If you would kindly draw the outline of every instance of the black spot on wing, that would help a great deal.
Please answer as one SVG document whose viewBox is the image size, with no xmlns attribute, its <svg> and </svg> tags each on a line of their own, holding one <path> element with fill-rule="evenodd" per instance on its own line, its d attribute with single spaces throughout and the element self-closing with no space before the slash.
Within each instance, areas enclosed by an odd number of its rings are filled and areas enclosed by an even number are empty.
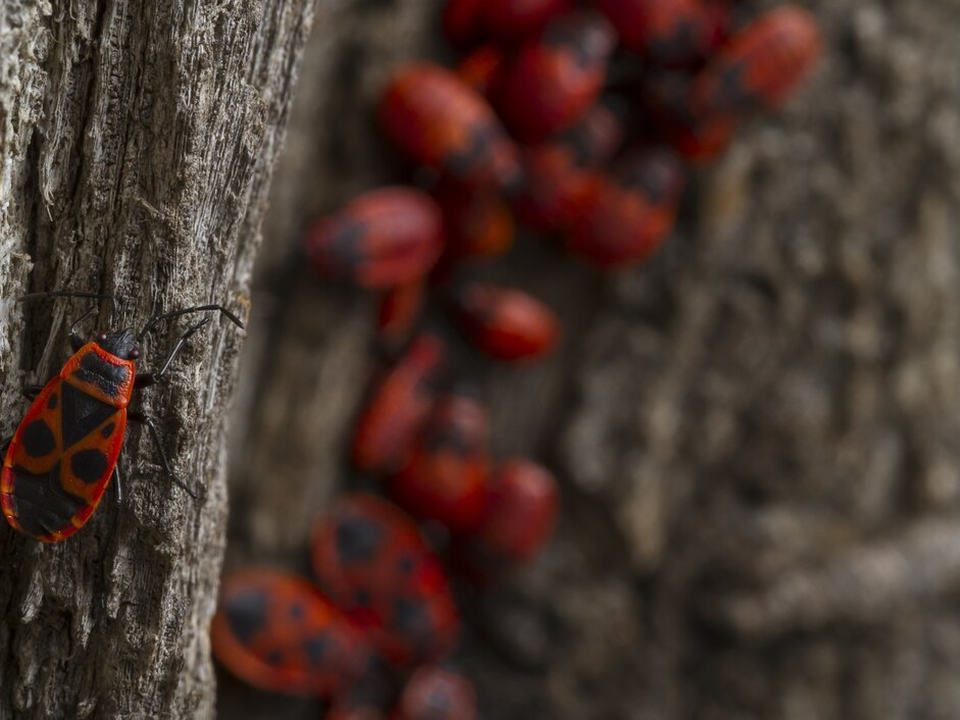
<svg viewBox="0 0 960 720">
<path fill-rule="evenodd" d="M 289 616 L 294 619 L 300 619 L 304 617 L 305 613 L 305 609 L 302 603 L 296 602 L 289 606 L 288 612 Z"/>
<path fill-rule="evenodd" d="M 374 558 L 380 546 L 384 533 L 382 528 L 377 524 L 361 517 L 346 517 L 339 523 L 336 533 L 336 542 L 337 552 L 342 562 L 346 564 L 369 562 Z"/>
<path fill-rule="evenodd" d="M 64 449 L 68 448 L 92 432 L 113 414 L 117 412 L 117 408 L 101 401 L 67 383 L 62 383 L 63 406 L 61 420 L 61 427 Z"/>
<path fill-rule="evenodd" d="M 106 471 L 108 466 L 108 460 L 105 454 L 101 450 L 91 448 L 78 451 L 72 456 L 70 461 L 71 469 L 74 475 L 85 484 L 90 484 L 94 483 L 102 477 Z"/>
<path fill-rule="evenodd" d="M 101 434 L 103 438 L 109 438 L 113 433 L 115 429 L 115 423 L 109 423 L 101 429 Z"/>
<path fill-rule="evenodd" d="M 58 395 L 54 392 L 49 396 L 47 404 L 47 409 L 53 410 L 57 408 L 58 404 Z"/>
<path fill-rule="evenodd" d="M 330 642 L 327 636 L 323 634 L 319 634 L 315 636 L 306 638 L 302 644 L 303 651 L 307 657 L 310 664 L 315 667 L 322 664 Z"/>
<path fill-rule="evenodd" d="M 30 474 L 22 467 L 13 467 L 14 482 L 11 493 L 18 523 L 24 531 L 35 536 L 48 534 L 56 530 L 61 530 L 70 524 L 70 520 L 79 510 L 87 505 L 86 501 L 65 491 L 60 482 L 60 463 L 58 462 L 48 473 L 41 475 Z"/>
<path fill-rule="evenodd" d="M 257 588 L 244 591 L 233 596 L 225 607 L 226 618 L 233 633 L 241 643 L 246 644 L 259 632 L 266 627 L 267 619 L 266 614 L 269 597 L 267 591 Z"/>
<path fill-rule="evenodd" d="M 278 650 L 274 650 L 267 654 L 266 659 L 267 663 L 275 667 L 279 667 L 283 664 L 284 658 L 282 651 Z"/>
<path fill-rule="evenodd" d="M 36 458 L 45 457 L 55 450 L 56 446 L 56 439 L 51 429 L 43 419 L 37 419 L 27 425 L 24 429 L 21 435 L 21 442 L 28 455 Z"/>
</svg>

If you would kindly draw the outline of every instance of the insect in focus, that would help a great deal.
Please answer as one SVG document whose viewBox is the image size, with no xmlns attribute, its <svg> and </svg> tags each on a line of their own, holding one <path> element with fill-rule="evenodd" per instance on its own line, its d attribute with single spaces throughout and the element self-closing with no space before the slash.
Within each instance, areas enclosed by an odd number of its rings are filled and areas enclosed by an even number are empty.
<svg viewBox="0 0 960 720">
<path fill-rule="evenodd" d="M 148 426 L 166 475 L 193 497 L 197 496 L 174 475 L 164 452 L 158 430 L 150 418 L 127 410 L 133 390 L 160 382 L 188 339 L 209 321 L 209 317 L 192 325 L 180 336 L 159 371 L 136 374 L 135 364 L 140 356 L 140 341 L 162 321 L 189 313 L 218 310 L 239 327 L 244 327 L 235 315 L 219 305 L 205 305 L 154 315 L 138 334 L 132 328 L 98 335 L 85 344 L 75 327 L 95 311 L 93 307 L 71 326 L 69 339 L 73 354 L 58 375 L 40 389 L 7 447 L 0 477 L 0 504 L 7 521 L 18 530 L 47 543 L 60 542 L 80 529 L 93 514 L 111 478 L 117 474 L 117 463 L 128 418 Z M 54 291 L 22 297 L 29 300 L 40 296 L 114 298 L 86 293 Z M 118 500 L 120 496 L 119 476 L 115 484 Z"/>
</svg>

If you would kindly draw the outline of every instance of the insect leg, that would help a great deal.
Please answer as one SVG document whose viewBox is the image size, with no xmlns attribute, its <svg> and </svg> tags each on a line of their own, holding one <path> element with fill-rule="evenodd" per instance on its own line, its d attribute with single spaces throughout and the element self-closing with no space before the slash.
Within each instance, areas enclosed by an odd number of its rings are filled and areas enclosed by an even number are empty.
<svg viewBox="0 0 960 720">
<path fill-rule="evenodd" d="M 160 435 L 153 420 L 141 413 L 128 411 L 127 417 L 131 420 L 145 425 L 148 429 L 152 437 L 163 468 L 165 473 L 171 480 L 188 494 L 194 501 L 198 499 L 197 494 L 181 481 L 174 473 L 171 468 L 165 452 L 163 448 Z"/>
<path fill-rule="evenodd" d="M 84 313 L 73 322 L 69 330 L 69 340 L 73 353 L 77 352 L 85 343 L 84 339 L 76 330 L 77 326 L 89 317 L 98 312 L 98 308 L 95 303 Z"/>
<path fill-rule="evenodd" d="M 188 339 L 202 327 L 210 322 L 210 318 L 206 318 L 191 326 L 179 337 L 174 347 L 162 365 L 160 370 L 156 372 L 138 373 L 134 382 L 134 388 L 140 388 L 150 386 L 160 381 L 166 373 L 174 359 L 183 347 Z"/>
<path fill-rule="evenodd" d="M 244 328 L 243 324 L 235 314 L 231 312 L 221 305 L 217 304 L 211 304 L 186 308 L 157 315 L 151 318 L 137 337 L 140 340 L 162 321 L 174 317 L 190 313 L 216 310 L 224 315 L 240 328 Z"/>
</svg>

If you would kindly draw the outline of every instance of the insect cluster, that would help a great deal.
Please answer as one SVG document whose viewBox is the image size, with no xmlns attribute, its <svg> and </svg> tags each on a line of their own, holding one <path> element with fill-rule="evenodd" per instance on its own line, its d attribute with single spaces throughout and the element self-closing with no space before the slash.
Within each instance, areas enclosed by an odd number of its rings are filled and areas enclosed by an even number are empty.
<svg viewBox="0 0 960 720">
<path fill-rule="evenodd" d="M 315 527 L 311 547 L 317 585 L 265 568 L 227 576 L 213 633 L 214 652 L 235 675 L 268 690 L 319 695 L 330 700 L 329 718 L 459 719 L 476 717 L 474 692 L 469 681 L 443 664 L 456 645 L 460 621 L 451 581 L 481 590 L 536 555 L 551 535 L 560 501 L 556 482 L 547 469 L 525 458 L 491 459 L 487 411 L 477 393 L 462 385 L 448 341 L 422 318 L 441 308 L 473 348 L 496 361 L 524 366 L 553 352 L 561 337 L 561 322 L 549 307 L 525 291 L 469 280 L 469 265 L 504 257 L 512 247 L 518 224 L 547 237 L 579 260 L 603 268 L 634 266 L 648 259 L 673 227 L 690 164 L 718 156 L 744 122 L 783 103 L 811 72 L 822 46 L 817 25 L 807 10 L 788 4 L 749 18 L 744 3 L 731 0 L 601 0 L 574 8 L 570 0 L 448 0 L 443 17 L 444 33 L 462 57 L 454 69 L 423 61 L 398 68 L 383 91 L 377 115 L 384 135 L 419 171 L 419 187 L 395 186 L 369 192 L 306 228 L 302 246 L 316 274 L 381 292 L 378 343 L 391 361 L 373 386 L 353 436 L 351 459 L 357 471 L 382 479 L 381 489 L 395 503 L 367 494 L 344 495 Z M 414 520 L 445 528 L 443 553 L 433 551 Z"/>
</svg>

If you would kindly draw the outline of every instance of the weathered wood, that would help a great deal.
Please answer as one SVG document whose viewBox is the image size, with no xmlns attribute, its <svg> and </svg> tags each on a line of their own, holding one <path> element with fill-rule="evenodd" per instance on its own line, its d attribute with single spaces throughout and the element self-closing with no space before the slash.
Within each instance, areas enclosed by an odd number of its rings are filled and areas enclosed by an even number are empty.
<svg viewBox="0 0 960 720">
<path fill-rule="evenodd" d="M 115 324 L 139 326 L 154 312 L 199 303 L 222 302 L 247 316 L 249 276 L 258 247 L 268 184 L 282 140 L 301 51 L 313 17 L 309 0 L 138 3 L 121 0 L 82 0 L 66 3 L 2 0 L 0 12 L 0 433 L 9 436 L 25 406 L 17 388 L 24 382 L 45 382 L 65 360 L 65 327 L 86 308 L 82 302 L 62 300 L 19 306 L 14 299 L 25 292 L 57 288 L 120 294 L 120 318 L 108 319 L 109 302 L 84 330 Z M 214 695 L 206 629 L 213 611 L 226 527 L 225 464 L 226 412 L 234 386 L 243 332 L 217 319 L 194 338 L 161 387 L 144 392 L 139 406 L 157 419 L 176 473 L 203 493 L 196 503 L 163 478 L 150 437 L 130 428 L 121 461 L 125 483 L 121 508 L 108 496 L 83 532 L 59 546 L 42 546 L 2 525 L 0 543 L 5 561 L 0 569 L 0 718 L 202 718 L 212 716 Z M 141 367 L 156 364 L 183 323 L 175 320 L 149 336 Z"/>
</svg>

